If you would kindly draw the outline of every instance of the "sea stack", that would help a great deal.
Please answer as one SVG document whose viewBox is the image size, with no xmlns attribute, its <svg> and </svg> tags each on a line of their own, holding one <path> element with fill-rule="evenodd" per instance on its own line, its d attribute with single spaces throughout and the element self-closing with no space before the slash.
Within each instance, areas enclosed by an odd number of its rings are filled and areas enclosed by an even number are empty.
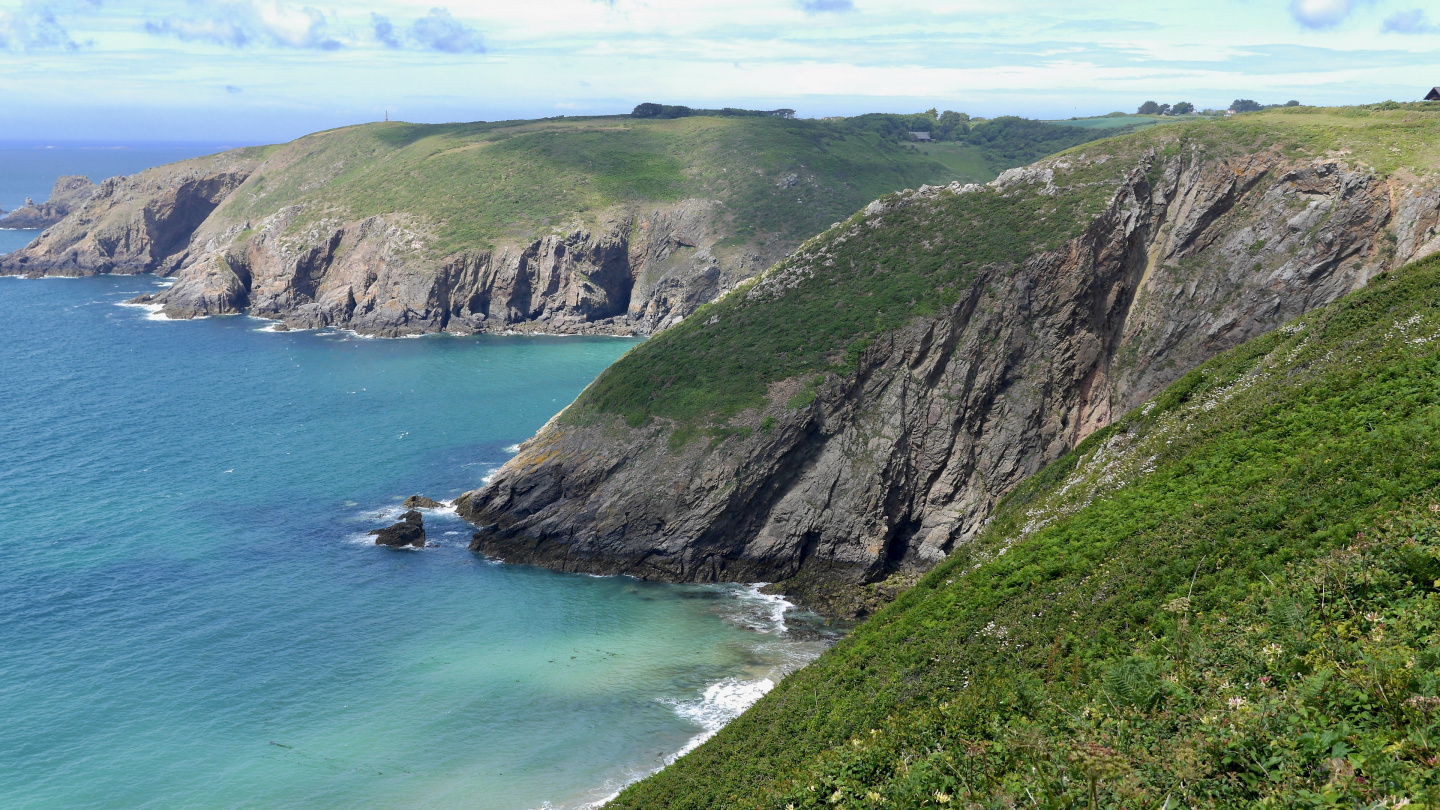
<svg viewBox="0 0 1440 810">
<path fill-rule="evenodd" d="M 413 509 L 403 514 L 400 521 L 389 527 L 369 532 L 368 534 L 376 537 L 375 544 L 398 548 L 409 547 L 422 548 L 426 546 L 426 537 L 421 513 Z"/>
</svg>

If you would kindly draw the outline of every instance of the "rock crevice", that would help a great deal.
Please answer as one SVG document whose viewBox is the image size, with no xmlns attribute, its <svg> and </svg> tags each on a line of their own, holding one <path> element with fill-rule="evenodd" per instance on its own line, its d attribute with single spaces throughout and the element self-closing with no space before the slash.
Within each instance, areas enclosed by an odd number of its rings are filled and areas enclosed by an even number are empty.
<svg viewBox="0 0 1440 810">
<path fill-rule="evenodd" d="M 694 441 L 672 450 L 663 420 L 633 429 L 616 416 L 553 420 L 482 488 L 459 499 L 460 513 L 479 526 L 471 548 L 499 558 L 569 570 L 687 581 L 770 581 L 822 610 L 854 611 L 855 585 L 926 571 L 982 527 L 999 499 L 1016 484 L 1208 358 L 1353 290 L 1377 273 L 1435 250 L 1436 196 L 1430 185 L 1396 191 L 1375 173 L 1326 160 L 1299 161 L 1264 152 L 1237 159 L 1205 162 L 1197 156 L 1144 157 L 1085 231 L 1056 250 L 1035 254 L 1018 267 L 987 267 L 953 306 L 937 317 L 921 318 L 870 343 L 853 375 L 824 383 L 808 408 L 786 406 L 799 381 L 774 384 L 768 406 L 734 421 L 767 427 L 716 443 Z M 1400 201 L 1407 225 L 1392 227 L 1392 195 Z M 1009 193 L 999 184 L 989 190 L 930 190 L 925 193 Z"/>
</svg>

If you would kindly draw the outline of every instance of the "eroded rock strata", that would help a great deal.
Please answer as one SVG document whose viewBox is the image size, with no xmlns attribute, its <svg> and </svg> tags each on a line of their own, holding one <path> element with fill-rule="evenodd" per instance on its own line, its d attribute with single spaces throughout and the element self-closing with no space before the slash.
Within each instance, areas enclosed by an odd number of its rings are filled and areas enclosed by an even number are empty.
<svg viewBox="0 0 1440 810">
<path fill-rule="evenodd" d="M 730 255 L 723 261 L 708 250 L 721 236 L 713 232 L 710 206 L 703 200 L 688 200 L 647 210 L 619 212 L 594 228 L 580 226 L 518 245 L 462 252 L 438 258 L 427 255 L 424 235 L 410 226 L 402 215 L 372 217 L 358 221 L 329 221 L 295 232 L 289 219 L 298 212 L 288 209 L 261 222 L 248 222 L 214 233 L 209 226 L 199 229 L 190 242 L 194 259 L 183 261 L 174 286 L 154 299 L 168 316 L 181 318 L 242 312 L 279 320 L 291 328 L 341 327 L 372 335 L 397 336 L 435 332 L 529 331 L 557 333 L 647 334 L 664 328 L 763 267 L 770 254 Z"/>
<path fill-rule="evenodd" d="M 96 193 L 97 185 L 82 175 L 59 177 L 47 202 L 37 204 L 28 197 L 24 205 L 0 219 L 0 229 L 43 229 L 59 223 L 71 212 L 83 206 Z"/>
<path fill-rule="evenodd" d="M 259 161 L 233 152 L 148 170 L 132 176 L 111 178 L 98 185 L 88 199 L 23 249 L 0 257 L 0 274 L 38 276 L 89 276 L 107 273 L 172 275 L 192 259 L 191 237 L 212 211 L 252 173 Z"/>
<path fill-rule="evenodd" d="M 148 298 L 173 319 L 245 312 L 282 321 L 289 328 L 341 327 L 380 337 L 436 332 L 525 331 L 556 333 L 647 334 L 663 329 L 776 259 L 785 246 L 713 253 L 718 239 L 712 202 L 691 200 L 613 213 L 597 227 L 576 226 L 521 244 L 435 257 L 426 250 L 426 237 L 403 213 L 352 221 L 326 220 L 295 231 L 291 220 L 301 212 L 294 206 L 257 222 L 226 218 L 222 207 L 259 165 L 255 159 L 229 153 L 105 181 L 83 205 L 24 249 L 0 258 L 0 275 L 83 276 L 107 273 L 152 273 L 177 279 L 172 288 Z"/>
<path fill-rule="evenodd" d="M 806 407 L 788 407 L 804 380 L 772 383 L 767 405 L 729 420 L 737 429 L 718 442 L 692 441 L 675 450 L 669 440 L 674 426 L 661 418 L 633 428 L 617 415 L 569 412 L 551 421 L 483 488 L 460 497 L 460 513 L 479 526 L 471 548 L 499 558 L 568 570 L 684 581 L 770 581 L 810 604 L 839 613 L 864 609 L 858 585 L 923 572 L 979 530 L 1001 497 L 1026 477 L 1206 359 L 1359 287 L 1375 274 L 1437 250 L 1440 182 L 1399 175 L 1385 177 L 1339 158 L 1295 159 L 1273 150 L 1216 159 L 1195 147 L 1133 158 L 1103 212 L 1061 249 L 1033 254 L 1017 266 L 990 266 L 938 317 L 920 318 L 871 342 L 847 377 L 830 376 Z M 1114 156 L 1094 153 L 1057 159 L 1003 175 L 991 188 L 929 189 L 876 202 L 858 218 L 802 248 L 787 270 L 768 273 L 745 294 L 785 300 L 785 286 L 806 273 L 823 273 L 834 238 L 865 238 L 906 206 L 938 211 L 970 194 L 1067 194 L 1066 180 Z"/>
</svg>

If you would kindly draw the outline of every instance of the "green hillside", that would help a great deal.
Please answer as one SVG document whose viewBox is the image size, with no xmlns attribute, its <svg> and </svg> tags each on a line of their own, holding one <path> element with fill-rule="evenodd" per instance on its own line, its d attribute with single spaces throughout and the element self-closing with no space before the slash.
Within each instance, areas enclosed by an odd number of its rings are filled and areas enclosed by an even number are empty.
<svg viewBox="0 0 1440 810">
<path fill-rule="evenodd" d="M 1396 807 L 1402 798 L 1426 807 L 1440 802 L 1440 397 L 1440 258 L 1374 280 L 1370 287 L 1204 365 L 1049 467 L 1005 500 L 989 529 L 814 664 L 791 677 L 708 744 L 622 795 L 615 807 L 1161 807 L 1208 806 Z"/>
<path fill-rule="evenodd" d="M 306 205 L 290 227 L 297 233 L 322 217 L 358 218 L 404 211 L 434 240 L 430 249 L 440 256 L 461 249 L 527 238 L 576 221 L 587 223 L 624 206 L 699 198 L 723 202 L 724 230 L 735 243 L 775 239 L 792 243 L 821 230 L 883 193 L 927 183 L 986 182 L 999 171 L 1094 136 L 1030 121 L 1033 131 L 994 132 L 1005 152 L 955 144 L 944 150 L 922 149 L 847 121 L 820 121 L 754 117 L 698 116 L 667 120 L 611 116 L 447 125 L 373 124 L 318 133 L 270 150 L 266 166 L 218 214 L 220 222 L 254 221 L 293 205 Z"/>
<path fill-rule="evenodd" d="M 1040 194 L 1040 186 L 1025 186 L 1006 194 L 942 194 L 933 200 L 902 206 L 885 215 L 883 228 L 871 229 L 861 213 L 807 242 L 766 274 L 771 278 L 786 277 L 782 294 L 752 294 L 754 281 L 635 350 L 607 370 L 566 415 L 578 420 L 592 413 L 623 414 L 633 426 L 655 416 L 676 421 L 678 443 L 749 408 L 762 405 L 770 383 L 797 376 L 848 373 L 867 341 L 916 317 L 933 314 L 952 303 L 980 266 L 1017 264 L 1038 251 L 1052 249 L 1078 234 L 1107 205 L 1116 185 L 1152 149 L 1162 158 L 1195 149 L 1211 160 L 1273 148 L 1300 158 L 1342 153 L 1383 173 L 1406 170 L 1422 173 L 1440 162 L 1440 103 L 1392 109 L 1336 108 L 1289 108 L 1219 120 L 1156 127 L 1075 147 L 1069 152 L 1111 155 L 1105 163 L 1075 161 L 1055 168 L 1056 194 Z"/>
</svg>

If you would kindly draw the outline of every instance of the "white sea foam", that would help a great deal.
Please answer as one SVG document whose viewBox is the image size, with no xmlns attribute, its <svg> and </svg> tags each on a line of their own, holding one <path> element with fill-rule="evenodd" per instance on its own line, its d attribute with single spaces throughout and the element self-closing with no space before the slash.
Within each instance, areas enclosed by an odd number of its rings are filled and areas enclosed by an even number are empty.
<svg viewBox="0 0 1440 810">
<path fill-rule="evenodd" d="M 739 678 L 730 677 L 710 685 L 701 697 L 688 701 L 676 701 L 671 703 L 677 715 L 702 729 L 701 733 L 692 738 L 677 752 L 666 759 L 665 764 L 670 764 L 697 748 L 756 702 L 775 686 L 775 682 L 768 678 L 747 681 Z"/>
<path fill-rule="evenodd" d="M 151 303 L 138 303 L 120 302 L 116 306 L 131 307 L 142 309 L 146 312 L 145 319 L 152 321 L 163 321 L 167 322 L 184 320 L 180 319 L 171 318 L 163 313 L 163 305 Z"/>
<path fill-rule="evenodd" d="M 754 609 L 742 611 L 735 620 L 743 626 L 760 632 L 780 635 L 786 632 L 785 614 L 795 606 L 780 595 L 762 593 L 761 589 L 769 583 L 756 583 L 746 586 L 738 595 L 742 605 Z"/>
<path fill-rule="evenodd" d="M 514 454 L 519 452 L 520 448 L 520 444 L 516 443 L 503 448 L 504 452 Z"/>
</svg>

